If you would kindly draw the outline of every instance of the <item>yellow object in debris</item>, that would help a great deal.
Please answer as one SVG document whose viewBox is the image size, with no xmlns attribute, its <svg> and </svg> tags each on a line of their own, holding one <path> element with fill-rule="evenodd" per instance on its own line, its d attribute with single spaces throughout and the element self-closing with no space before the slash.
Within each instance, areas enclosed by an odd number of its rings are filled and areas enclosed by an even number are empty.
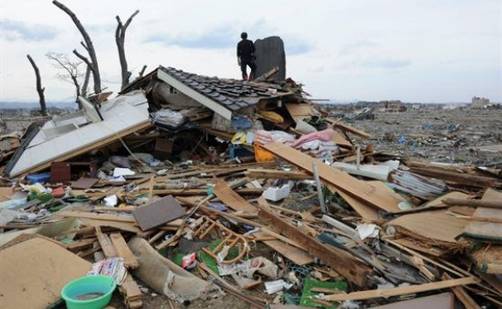
<svg viewBox="0 0 502 309">
<path fill-rule="evenodd" d="M 271 111 L 260 111 L 258 114 L 267 120 L 268 120 L 275 123 L 282 123 L 284 122 L 284 118 L 279 114 L 275 112 Z"/>
<path fill-rule="evenodd" d="M 247 142 L 247 136 L 246 132 L 238 132 L 234 134 L 231 140 L 231 143 L 234 144 L 246 144 Z"/>
<path fill-rule="evenodd" d="M 254 144 L 254 148 L 255 158 L 256 162 L 267 162 L 272 161 L 275 159 L 274 155 L 270 152 L 266 150 L 259 145 L 255 143 Z"/>
</svg>

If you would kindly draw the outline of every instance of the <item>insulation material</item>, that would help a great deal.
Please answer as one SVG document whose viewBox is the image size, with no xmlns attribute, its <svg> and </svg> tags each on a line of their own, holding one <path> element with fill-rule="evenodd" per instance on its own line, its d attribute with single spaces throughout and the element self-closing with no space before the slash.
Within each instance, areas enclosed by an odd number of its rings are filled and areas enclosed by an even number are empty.
<svg viewBox="0 0 502 309">
<path fill-rule="evenodd" d="M 139 266 L 134 272 L 135 275 L 153 289 L 180 303 L 193 300 L 199 298 L 203 298 L 207 297 L 209 293 L 216 290 L 216 287 L 185 270 L 170 260 L 165 258 L 161 255 L 144 239 L 135 237 L 129 241 L 128 245 L 139 261 Z"/>
</svg>

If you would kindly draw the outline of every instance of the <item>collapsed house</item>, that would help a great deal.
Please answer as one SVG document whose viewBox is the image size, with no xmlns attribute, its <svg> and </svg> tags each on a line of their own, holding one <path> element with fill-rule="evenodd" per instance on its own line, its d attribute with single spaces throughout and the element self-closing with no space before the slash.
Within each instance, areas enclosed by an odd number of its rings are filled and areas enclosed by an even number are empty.
<svg viewBox="0 0 502 309">
<path fill-rule="evenodd" d="M 502 182 L 500 169 L 431 163 L 379 152 L 366 142 L 370 134 L 348 125 L 317 110 L 299 84 L 290 79 L 271 81 L 275 68 L 252 82 L 203 76 L 171 68 L 160 67 L 126 87 L 117 97 L 94 104 L 82 98 L 83 111 L 55 117 L 42 124 L 34 124 L 28 129 L 14 154 L 12 145 L 5 148 L 11 158 L 3 170 L 7 176 L 0 190 L 0 270 L 9 274 L 8 288 L 3 289 L 0 307 L 44 308 L 58 302 L 58 293 L 67 281 L 86 274 L 103 274 L 115 278 L 125 308 L 140 308 L 148 294 L 139 289 L 137 278 L 171 304 L 213 299 L 225 291 L 254 308 L 311 307 L 331 308 L 341 305 L 356 309 L 382 305 L 386 308 L 424 307 L 432 303 L 435 308 L 451 308 L 456 300 L 467 308 L 502 305 L 499 275 L 502 268 L 500 259 Z M 28 261 L 22 270 L 13 269 L 17 260 Z M 40 259 L 29 259 L 35 253 Z"/>
</svg>

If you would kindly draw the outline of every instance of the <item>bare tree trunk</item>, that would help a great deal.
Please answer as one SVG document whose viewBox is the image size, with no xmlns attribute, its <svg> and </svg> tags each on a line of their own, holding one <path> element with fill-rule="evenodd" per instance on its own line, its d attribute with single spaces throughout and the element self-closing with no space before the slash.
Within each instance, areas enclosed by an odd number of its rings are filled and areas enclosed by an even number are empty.
<svg viewBox="0 0 502 309">
<path fill-rule="evenodd" d="M 81 43 L 88 53 L 90 60 L 80 54 L 75 50 L 73 52 L 76 56 L 83 60 L 89 66 L 91 70 L 93 75 L 94 87 L 94 92 L 97 94 L 101 92 L 101 82 L 99 69 L 96 55 L 94 47 L 92 41 L 90 37 L 81 23 L 75 14 L 67 7 L 58 1 L 55 0 L 51 2 L 63 11 L 68 15 L 69 15 L 75 25 L 81 34 L 85 42 L 81 42 Z"/>
<path fill-rule="evenodd" d="M 82 96 L 86 97 L 87 95 L 88 87 L 91 71 L 90 67 L 87 64 L 83 83 L 82 85 L 81 92 Z"/>
<path fill-rule="evenodd" d="M 127 28 L 130 24 L 132 20 L 139 12 L 137 9 L 126 21 L 124 25 L 119 16 L 116 16 L 117 23 L 117 27 L 115 33 L 115 38 L 118 51 L 121 68 L 121 74 L 122 80 L 121 85 L 121 89 L 124 89 L 129 83 L 129 79 L 132 73 L 128 71 L 128 67 L 125 52 L 125 35 Z"/>
<path fill-rule="evenodd" d="M 76 97 L 75 101 L 78 105 L 79 110 L 80 109 L 82 108 L 81 103 L 79 99 L 80 95 L 80 86 L 78 82 L 77 77 L 72 75 L 71 78 L 75 86 L 76 92 Z"/>
<path fill-rule="evenodd" d="M 41 78 L 40 74 L 39 69 L 34 61 L 30 55 L 28 53 L 27 57 L 33 68 L 35 73 L 36 79 L 36 89 L 38 93 L 39 97 L 39 102 L 41 110 L 41 112 L 45 117 L 47 114 L 47 110 L 45 98 L 44 93 L 45 88 L 43 87 L 42 86 Z"/>
</svg>

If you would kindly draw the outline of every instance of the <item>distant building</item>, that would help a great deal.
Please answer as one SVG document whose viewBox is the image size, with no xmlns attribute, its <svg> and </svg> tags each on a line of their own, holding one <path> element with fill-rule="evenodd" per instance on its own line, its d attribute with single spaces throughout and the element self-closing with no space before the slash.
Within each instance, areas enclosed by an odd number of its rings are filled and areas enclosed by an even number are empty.
<svg viewBox="0 0 502 309">
<path fill-rule="evenodd" d="M 480 97 L 475 96 L 475 97 L 472 98 L 471 103 L 471 107 L 474 108 L 485 108 L 489 106 L 490 105 L 490 101 L 488 98 Z"/>
<path fill-rule="evenodd" d="M 384 101 L 379 101 L 379 106 L 382 111 L 389 112 L 404 112 L 408 109 L 407 108 L 404 103 L 399 100 L 388 100 Z"/>
</svg>

